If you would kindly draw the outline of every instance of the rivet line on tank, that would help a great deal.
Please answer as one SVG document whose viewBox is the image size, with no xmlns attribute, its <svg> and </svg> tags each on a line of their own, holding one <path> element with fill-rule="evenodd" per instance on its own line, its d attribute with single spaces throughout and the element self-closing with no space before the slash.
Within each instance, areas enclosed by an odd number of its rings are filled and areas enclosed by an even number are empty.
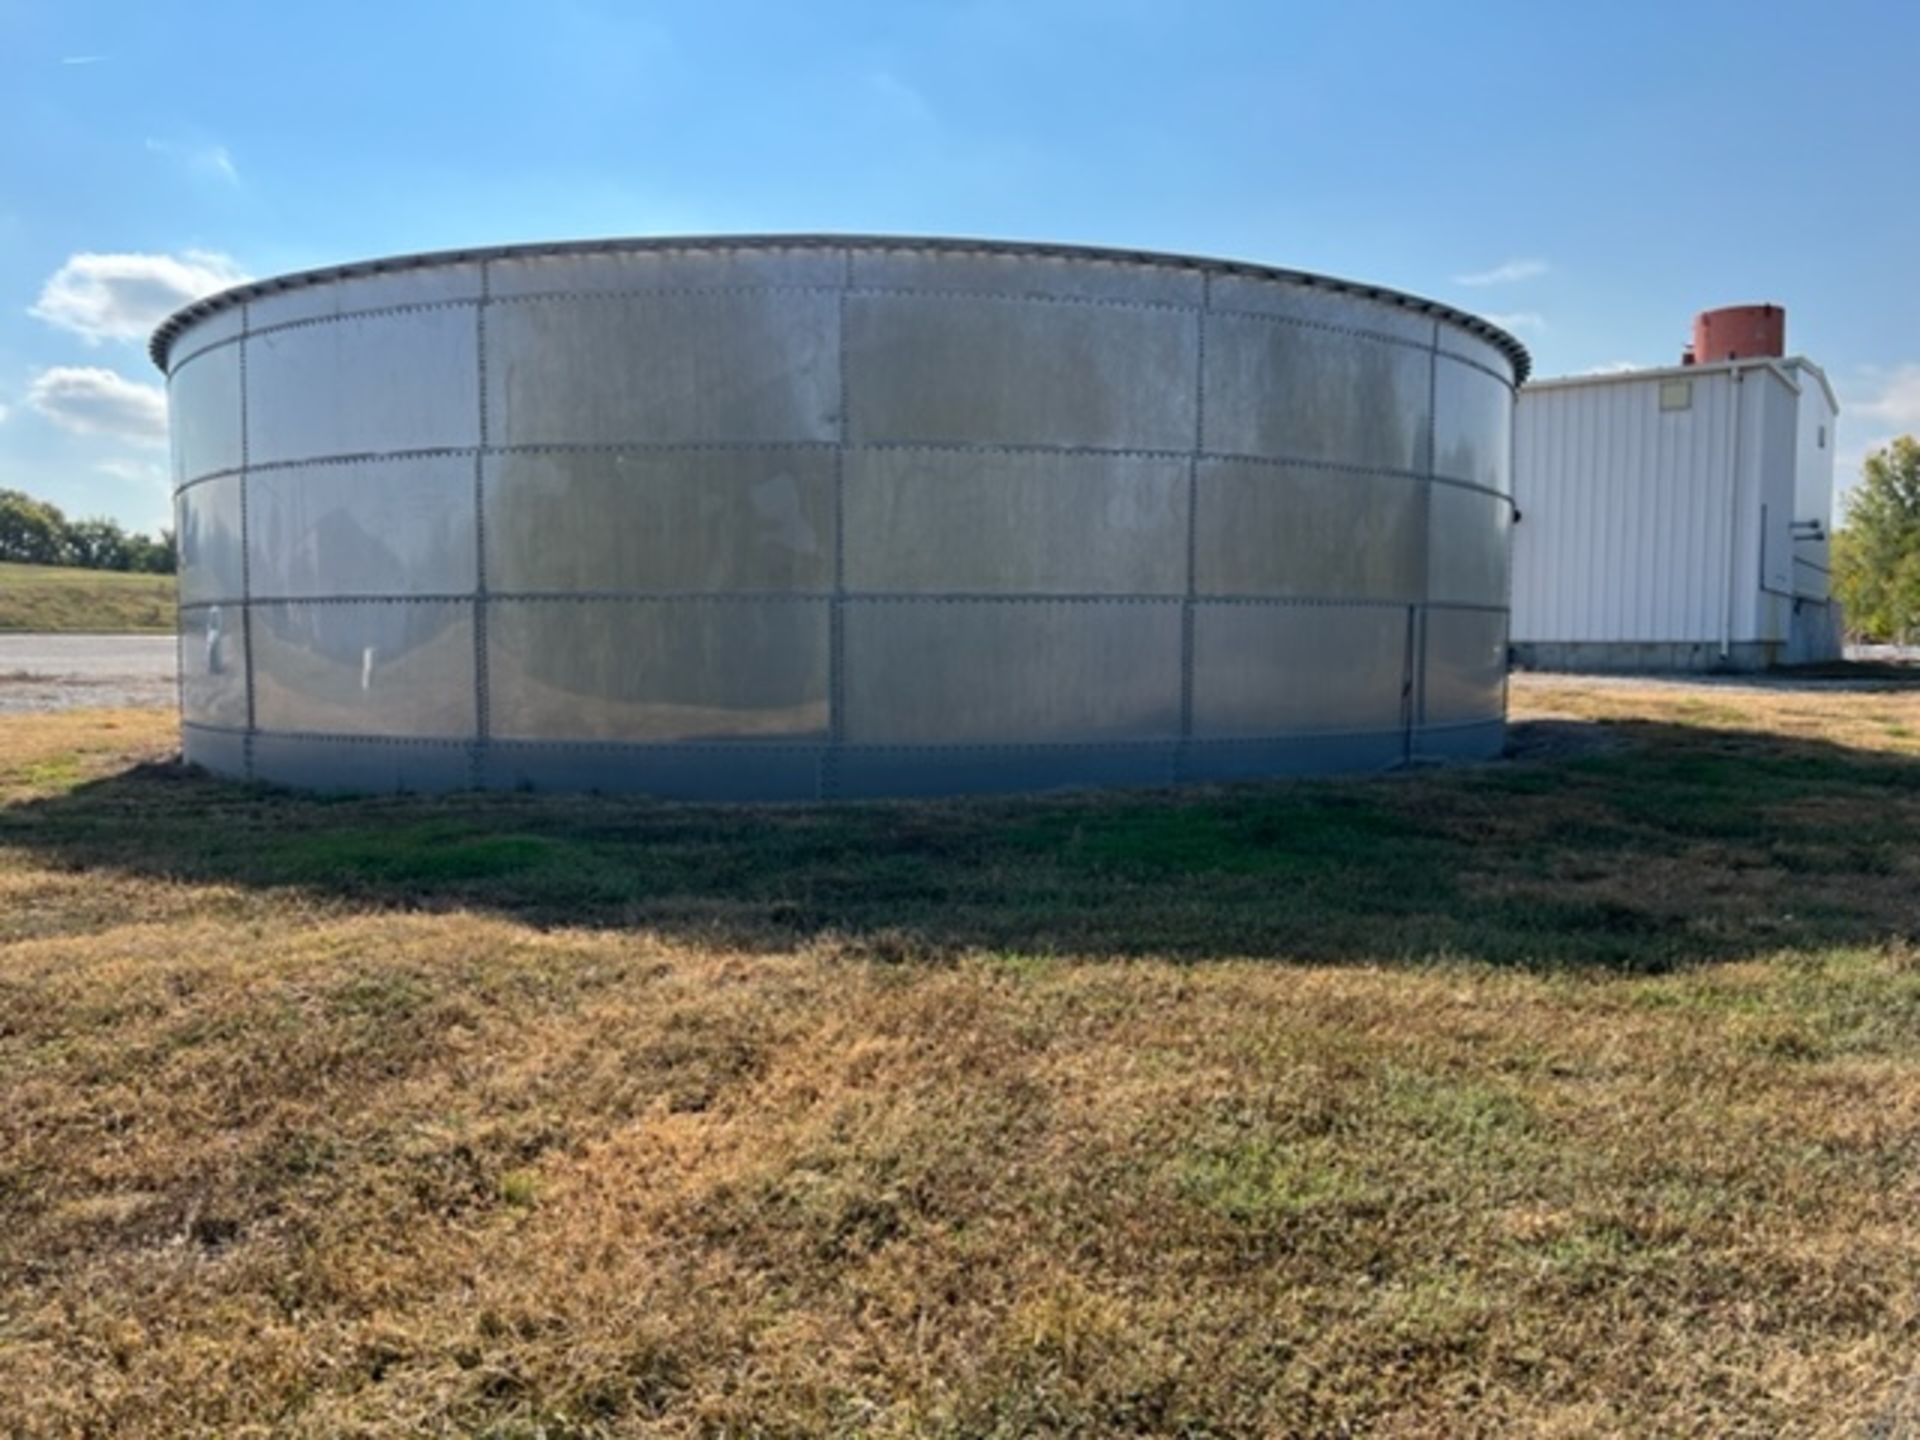
<svg viewBox="0 0 1920 1440">
<path fill-rule="evenodd" d="M 1498 602 L 1479 602 L 1460 600 L 1428 601 L 1425 608 L 1430 611 L 1453 611 L 1471 613 L 1508 614 L 1510 608 L 1507 604 Z"/>
<path fill-rule="evenodd" d="M 1145 300 L 1032 291 L 1004 291 L 924 287 L 867 285 L 845 290 L 833 285 L 762 283 L 722 286 L 642 286 L 595 288 L 560 288 L 490 297 L 493 304 L 580 299 L 685 297 L 796 293 L 841 294 L 864 298 L 894 298 L 1080 305 L 1118 309 L 1191 312 L 1201 307 L 1182 301 Z M 479 297 L 460 297 L 441 300 L 396 303 L 295 318 L 257 327 L 252 333 L 263 336 L 318 325 L 481 304 Z M 1244 307 L 1214 307 L 1211 313 L 1277 323 L 1415 348 L 1431 348 L 1407 337 L 1362 326 L 1347 326 L 1324 320 Z M 231 336 L 169 363 L 174 370 L 209 350 L 236 342 Z M 1471 358 L 1447 352 L 1455 358 L 1511 384 L 1510 380 Z"/>
<path fill-rule="evenodd" d="M 489 693 L 488 592 L 486 526 L 485 455 L 488 439 L 487 316 L 489 305 L 489 263 L 482 259 L 478 268 L 480 295 L 475 314 L 477 447 L 473 456 L 473 488 L 475 563 L 475 592 L 473 598 L 473 658 L 476 740 L 470 756 L 470 785 L 477 789 L 483 781 L 490 728 Z"/>
<path fill-rule="evenodd" d="M 936 441 L 904 439 L 866 439 L 850 444 L 849 450 L 869 452 L 919 452 L 953 454 L 1051 456 L 1180 461 L 1190 457 L 1190 449 L 1126 447 L 1104 447 L 1088 445 L 1002 442 Z"/>
<path fill-rule="evenodd" d="M 943 605 L 1106 605 L 1299 608 L 1397 608 L 1413 603 L 1402 596 L 1334 596 L 1195 593 L 1191 598 L 1178 593 L 1144 594 L 1129 592 L 964 592 L 812 591 L 744 592 L 602 590 L 551 592 L 491 591 L 481 598 L 469 591 L 420 593 L 404 592 L 336 596 L 264 595 L 198 599 L 180 602 L 177 609 L 184 612 L 251 605 L 255 607 L 332 607 L 412 605 L 464 606 L 480 598 L 493 604 L 597 604 L 830 605 L 836 598 L 851 604 Z M 1508 613 L 1508 604 L 1446 599 L 1430 603 L 1431 609 Z"/>
<path fill-rule="evenodd" d="M 1513 596 L 1512 532 L 1509 527 L 1505 546 L 1509 562 L 1504 568 L 1502 600 L 1506 623 L 1502 628 L 1501 651 L 1505 663 L 1502 675 L 1500 714 L 1504 717 L 1509 713 L 1513 669 L 1512 620 Z M 1509 497 L 1509 526 L 1516 523 L 1520 512 L 1517 504 Z"/>
<path fill-rule="evenodd" d="M 829 606 L 828 663 L 828 746 L 822 758 L 816 781 L 822 798 L 833 799 L 840 791 L 837 757 L 844 740 L 845 693 L 845 491 L 847 443 L 850 430 L 851 394 L 848 381 L 847 344 L 847 298 L 853 283 L 853 257 L 851 249 L 841 252 L 841 284 L 835 303 L 835 443 L 833 449 L 833 594 Z"/>
<path fill-rule="evenodd" d="M 476 454 L 477 446 L 433 447 L 382 452 L 352 453 L 253 463 L 222 468 L 198 474 L 180 484 L 175 490 L 176 495 L 201 484 L 242 474 L 296 469 L 383 463 L 434 458 L 456 458 Z"/>
<path fill-rule="evenodd" d="M 299 317 L 265 324 L 249 332 L 256 337 L 269 337 L 283 332 L 341 322 L 406 314 L 474 307 L 480 303 L 477 297 L 461 297 L 438 300 L 396 303 L 366 307 L 320 315 Z"/>
<path fill-rule="evenodd" d="M 1186 301 L 1137 299 L 1033 290 L 997 290 L 898 285 L 759 282 L 724 286 L 688 286 L 654 285 L 558 288 L 496 296 L 493 303 L 510 304 L 544 301 L 609 298 L 676 298 L 718 296 L 811 294 L 845 296 L 852 298 L 891 298 L 1077 305 L 1112 309 L 1190 312 L 1198 307 Z M 385 306 L 317 318 L 344 319 L 385 312 Z"/>
<path fill-rule="evenodd" d="M 1127 310 L 1193 312 L 1201 306 L 1176 300 L 1149 300 L 1030 291 L 865 285 L 847 291 L 833 285 L 764 283 L 721 286 L 644 286 L 591 288 L 575 287 L 492 296 L 491 304 L 516 304 L 546 301 L 704 297 L 794 294 L 846 295 L 858 298 L 887 298 L 1072 305 Z M 261 336 L 327 324 L 480 305 L 477 295 L 430 301 L 402 302 L 300 317 L 259 326 L 251 333 Z M 1211 313 L 1286 325 L 1414 348 L 1429 348 L 1404 336 L 1360 326 L 1347 326 L 1324 320 L 1250 308 L 1216 307 Z M 194 352 L 195 356 L 230 341 L 221 341 Z M 175 369 L 186 361 L 170 362 Z"/>
<path fill-rule="evenodd" d="M 1427 663 L 1427 620 L 1432 588 L 1433 487 L 1431 482 L 1421 490 L 1420 548 L 1418 602 L 1415 608 L 1413 631 L 1414 640 L 1410 654 L 1413 688 L 1408 746 L 1410 757 L 1413 752 L 1413 728 L 1424 724 L 1426 709 Z M 1432 478 L 1440 462 L 1438 439 L 1438 393 L 1440 354 L 1438 348 L 1438 327 L 1436 323 L 1430 354 L 1426 436 L 1428 474 Z"/>
<path fill-rule="evenodd" d="M 148 349 L 156 365 L 166 370 L 171 342 L 194 323 L 223 308 L 253 298 L 358 278 L 489 260 L 525 261 L 546 258 L 648 254 L 715 256 L 856 249 L 864 253 L 978 256 L 1058 260 L 1091 267 L 1120 266 L 1229 275 L 1273 284 L 1320 290 L 1435 315 L 1450 325 L 1484 339 L 1507 355 L 1522 380 L 1531 362 L 1523 345 L 1479 318 L 1433 302 L 1331 277 L 1243 262 L 1145 252 L 1018 242 L 939 242 L 920 237 L 817 236 L 716 237 L 706 240 L 556 242 L 441 252 L 351 263 L 243 285 L 183 308 L 159 327 Z"/>
<path fill-rule="evenodd" d="M 802 283 L 769 281 L 720 285 L 626 285 L 602 287 L 557 287 L 549 289 L 517 291 L 492 297 L 495 304 L 512 305 L 560 300 L 713 297 L 810 294 L 835 297 L 844 291 L 837 283 Z"/>
<path fill-rule="evenodd" d="M 1418 350 L 1431 349 L 1428 344 L 1404 336 L 1363 327 L 1344 326 L 1333 322 L 1249 308 L 1233 307 L 1213 307 L 1209 313 L 1220 317 L 1262 321 L 1325 333 L 1341 335 Z"/>
<path fill-rule="evenodd" d="M 1472 357 L 1439 345 L 1435 352 L 1443 357 L 1484 374 L 1500 383 L 1510 391 L 1517 389 L 1510 376 L 1502 373 Z"/>
<path fill-rule="evenodd" d="M 793 294 L 848 295 L 855 298 L 892 298 L 1076 305 L 1127 310 L 1191 312 L 1200 306 L 1182 300 L 1156 300 L 1035 290 L 1002 290 L 923 286 L 863 284 L 844 288 L 835 284 L 768 281 L 727 285 L 636 285 L 597 287 L 558 287 L 492 296 L 492 303 L 503 304 L 607 298 L 672 298 Z M 288 319 L 259 326 L 253 333 L 260 335 L 336 322 L 480 304 L 476 296 L 427 301 L 395 302 Z M 1251 308 L 1225 307 L 1214 313 L 1260 319 L 1406 345 L 1419 343 L 1389 332 Z M 216 348 L 223 340 L 203 348 Z"/>
<path fill-rule="evenodd" d="M 1191 313 L 1200 307 L 1187 302 L 1172 300 L 1154 300 L 1049 292 L 906 286 L 882 286 L 869 284 L 857 287 L 850 293 L 853 298 L 890 298 L 947 301 L 1054 304 L 1125 310 Z"/>
<path fill-rule="evenodd" d="M 182 608 L 209 608 L 220 605 L 248 604 L 255 607 L 310 607 L 412 604 L 429 605 L 468 605 L 476 598 L 472 591 L 455 592 L 370 594 L 338 596 L 254 595 L 244 600 L 196 601 Z"/>
<path fill-rule="evenodd" d="M 776 591 L 754 592 L 614 590 L 588 591 L 495 591 L 488 597 L 491 601 L 532 604 L 571 603 L 640 603 L 755 604 L 778 605 L 804 604 L 816 606 L 830 604 L 835 598 L 834 591 Z"/>
<path fill-rule="evenodd" d="M 1412 482 L 1437 484 L 1475 492 L 1503 500 L 1509 499 L 1506 493 L 1475 481 L 1417 471 L 1301 457 L 1280 457 L 1245 453 L 1209 452 L 1199 457 L 1204 462 L 1223 462 L 1271 468 L 1316 470 L 1372 478 L 1398 479 Z"/>
<path fill-rule="evenodd" d="M 1194 414 L 1191 451 L 1186 462 L 1186 505 L 1184 551 L 1185 590 L 1181 614 L 1180 663 L 1180 733 L 1183 747 L 1175 759 L 1176 775 L 1183 773 L 1184 744 L 1193 734 L 1196 606 L 1198 551 L 1197 545 L 1200 459 L 1205 447 L 1206 424 L 1205 419 L 1207 318 L 1211 307 L 1212 276 L 1203 272 L 1201 302 L 1195 317 Z"/>
<path fill-rule="evenodd" d="M 486 446 L 483 453 L 493 456 L 590 453 L 648 454 L 831 451 L 837 448 L 834 441 L 635 441 L 551 442 Z M 1128 448 L 1068 445 L 889 440 L 851 441 L 846 448 L 851 453 L 918 452 L 948 454 L 982 454 L 1183 461 L 1192 457 L 1188 450 Z M 1308 469 L 1368 477 L 1429 481 L 1510 501 L 1508 493 L 1465 478 L 1302 456 L 1282 456 L 1226 451 L 1202 451 L 1196 458 L 1203 464 L 1231 463 L 1274 468 Z M 477 447 L 465 446 L 338 454 L 254 463 L 246 467 L 227 467 L 195 475 L 175 488 L 176 495 L 196 486 L 243 473 L 243 469 L 257 472 L 474 455 Z"/>
<path fill-rule="evenodd" d="M 726 453 L 801 450 L 825 452 L 839 447 L 837 441 L 811 439 L 731 441 L 724 440 L 662 441 L 632 440 L 577 442 L 552 441 L 489 445 L 488 453 L 500 456 L 584 453 L 605 453 L 664 454 L 709 452 Z"/>
<path fill-rule="evenodd" d="M 190 363 L 214 351 L 239 345 L 243 338 L 243 334 L 235 334 L 206 344 L 182 355 L 170 356 L 168 375 L 176 376 Z"/>
<path fill-rule="evenodd" d="M 740 753 L 798 755 L 820 752 L 828 748 L 824 740 L 807 741 L 790 739 L 766 740 L 743 738 L 728 740 L 634 740 L 536 739 L 499 737 L 492 744 L 501 753 L 520 751 L 574 750 L 598 753 L 628 753 L 653 754 L 668 757 L 685 753 L 704 754 L 736 754 Z"/>
<path fill-rule="evenodd" d="M 1471 718 L 1458 720 L 1428 721 L 1421 726 L 1422 731 L 1428 733 L 1470 730 L 1477 730 L 1500 722 L 1499 717 L 1491 715 L 1481 718 Z"/>
<path fill-rule="evenodd" d="M 256 722 L 255 675 L 250 598 L 251 594 L 250 556 L 251 546 L 245 473 L 250 459 L 250 425 L 247 342 L 250 328 L 251 304 L 242 304 L 241 311 L 240 348 L 238 354 L 240 449 L 239 513 L 242 603 L 240 622 L 247 732 L 243 745 L 243 758 L 246 776 L 250 780 L 255 772 L 252 735 Z"/>
<path fill-rule="evenodd" d="M 824 604 L 834 598 L 830 591 L 732 592 L 615 590 L 542 592 L 492 591 L 481 597 L 465 590 L 457 592 L 400 592 L 321 596 L 297 595 L 256 595 L 249 602 L 237 597 L 195 600 L 181 604 L 180 609 L 202 609 L 241 604 L 315 607 L 413 604 L 434 605 L 465 605 L 479 598 L 498 603 L 599 603 L 604 602 L 762 604 Z"/>
<path fill-rule="evenodd" d="M 376 733 L 350 733 L 262 728 L 251 733 L 260 740 L 315 742 L 333 744 L 398 746 L 449 750 L 470 748 L 475 741 L 472 735 L 446 736 L 420 736 Z"/>
<path fill-rule="evenodd" d="M 670 757 L 678 755 L 815 754 L 829 748 L 824 740 L 761 739 L 644 740 L 529 739 L 498 736 L 490 747 L 505 755 L 517 751 L 582 751 L 611 755 L 628 754 Z M 1012 756 L 1066 752 L 1123 753 L 1170 753 L 1183 741 L 1171 733 L 1163 736 L 1095 741 L 951 742 L 892 743 L 860 742 L 842 747 L 851 758 L 898 755 L 989 755 Z M 419 736 L 379 733 L 267 729 L 255 732 L 263 740 L 454 750 L 472 746 L 473 736 Z M 1396 740 L 1401 731 L 1396 727 L 1386 730 L 1304 730 L 1265 734 L 1195 735 L 1186 742 L 1204 748 L 1254 747 L 1320 741 Z M 1491 717 L 1441 722 L 1422 727 L 1428 731 L 1476 729 L 1499 722 Z M 182 721 L 182 727 L 219 735 L 239 736 L 247 732 L 200 721 Z"/>
</svg>

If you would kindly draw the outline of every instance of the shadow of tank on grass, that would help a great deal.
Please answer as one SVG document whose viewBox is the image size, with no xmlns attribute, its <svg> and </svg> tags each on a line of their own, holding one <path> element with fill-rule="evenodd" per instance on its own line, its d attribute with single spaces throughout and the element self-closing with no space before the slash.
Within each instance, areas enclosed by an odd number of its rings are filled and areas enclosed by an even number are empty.
<svg viewBox="0 0 1920 1440">
<path fill-rule="evenodd" d="M 878 961 L 937 961 L 971 949 L 1020 955 L 1250 957 L 1290 961 L 1401 964 L 1444 958 L 1523 967 L 1588 966 L 1647 973 L 1796 947 L 1876 942 L 1920 933 L 1920 760 L 1820 741 L 1638 721 L 1516 725 L 1518 761 L 1357 779 L 1278 782 L 1210 789 L 832 806 L 718 807 L 581 796 L 320 797 L 220 782 L 181 765 L 149 765 L 0 810 L 0 841 L 69 867 L 299 892 L 340 907 L 484 911 L 539 925 L 642 930 L 753 951 L 824 945 Z"/>
</svg>

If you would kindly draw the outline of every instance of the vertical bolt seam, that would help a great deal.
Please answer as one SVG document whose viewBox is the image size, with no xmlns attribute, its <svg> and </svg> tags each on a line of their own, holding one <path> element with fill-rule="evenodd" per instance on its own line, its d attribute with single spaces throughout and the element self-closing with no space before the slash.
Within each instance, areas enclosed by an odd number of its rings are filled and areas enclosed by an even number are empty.
<svg viewBox="0 0 1920 1440">
<path fill-rule="evenodd" d="M 255 736 L 257 728 L 254 652 L 252 631 L 253 611 L 251 592 L 250 536 L 248 494 L 249 488 L 250 440 L 249 365 L 251 304 L 241 305 L 241 334 L 238 347 L 240 454 L 239 501 L 241 558 L 241 635 L 246 708 L 246 726 L 243 737 L 243 767 L 246 778 L 250 781 L 255 777 Z"/>
<path fill-rule="evenodd" d="M 1515 423 L 1517 415 L 1517 392 L 1510 386 L 1505 391 L 1507 408 L 1505 430 L 1507 450 L 1507 482 L 1505 539 L 1502 548 L 1503 573 L 1502 610 L 1504 624 L 1500 649 L 1501 671 L 1501 694 L 1498 720 L 1501 727 L 1503 753 L 1510 699 L 1513 647 L 1511 618 L 1513 611 L 1513 543 L 1515 536 L 1514 518 L 1517 509 L 1514 494 L 1514 459 Z"/>
<path fill-rule="evenodd" d="M 486 757 L 490 732 L 488 651 L 488 581 L 487 577 L 484 466 L 488 442 L 487 347 L 486 320 L 490 297 L 490 263 L 484 260 L 479 265 L 480 292 L 475 314 L 478 443 L 473 458 L 473 487 L 475 550 L 473 621 L 474 718 L 475 737 L 470 756 L 470 780 L 472 788 L 481 789 L 486 777 Z"/>
<path fill-rule="evenodd" d="M 843 250 L 842 282 L 836 304 L 835 334 L 837 407 L 833 470 L 833 589 L 829 607 L 829 692 L 828 736 L 820 770 L 819 788 L 822 799 L 837 798 L 841 787 L 841 762 L 844 737 L 845 677 L 845 464 L 850 431 L 847 350 L 847 297 L 853 285 L 853 249 Z"/>
<path fill-rule="evenodd" d="M 1189 768 L 1188 746 L 1193 734 L 1195 628 L 1196 621 L 1198 468 L 1205 441 L 1205 384 L 1207 317 L 1211 296 L 1211 275 L 1202 274 L 1200 303 L 1195 313 L 1196 348 L 1195 353 L 1193 445 L 1187 460 L 1185 559 L 1185 582 L 1181 613 L 1180 688 L 1180 734 L 1175 751 L 1173 780 L 1185 779 Z"/>
<path fill-rule="evenodd" d="M 1433 497 L 1438 465 L 1437 440 L 1437 378 L 1440 359 L 1439 324 L 1436 320 L 1429 356 L 1429 381 L 1427 427 L 1427 478 L 1421 493 L 1421 549 L 1419 567 L 1420 581 L 1417 593 L 1420 598 L 1413 664 L 1415 681 L 1415 700 L 1410 719 L 1409 749 L 1412 745 L 1411 726 L 1424 727 L 1426 721 L 1427 641 L 1427 623 L 1432 596 L 1434 535 L 1433 530 Z"/>
<path fill-rule="evenodd" d="M 176 710 L 182 729 L 182 756 L 184 760 L 185 725 L 189 724 L 186 710 L 184 612 L 186 605 L 180 581 L 183 567 L 181 559 L 186 527 L 182 522 L 185 515 L 184 486 L 176 484 L 171 495 L 176 553 L 175 575 L 176 613 L 175 633 L 176 647 Z M 169 471 L 171 480 L 177 481 L 184 468 L 180 461 L 177 441 L 170 435 Z M 170 427 L 172 419 L 172 396 L 171 387 L 174 371 L 166 372 L 166 397 Z M 244 574 L 245 550 L 243 537 L 242 561 Z"/>
</svg>

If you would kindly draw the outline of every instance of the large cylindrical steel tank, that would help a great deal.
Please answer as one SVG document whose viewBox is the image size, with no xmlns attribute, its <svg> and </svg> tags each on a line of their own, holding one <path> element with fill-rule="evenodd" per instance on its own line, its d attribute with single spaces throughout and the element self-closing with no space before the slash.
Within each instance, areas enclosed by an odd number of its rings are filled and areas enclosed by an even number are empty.
<svg viewBox="0 0 1920 1440">
<path fill-rule="evenodd" d="M 1492 756 L 1504 743 L 1511 402 L 1529 359 L 1514 339 L 1475 317 L 1389 291 L 1258 266 L 1072 247 L 916 239 L 757 237 L 529 246 L 374 261 L 253 283 L 188 307 L 156 333 L 152 354 L 169 379 L 180 569 L 184 753 L 217 773 L 303 786 L 373 789 L 477 786 L 633 790 L 688 797 L 802 798 L 1187 781 L 1386 767 L 1427 756 Z"/>
</svg>

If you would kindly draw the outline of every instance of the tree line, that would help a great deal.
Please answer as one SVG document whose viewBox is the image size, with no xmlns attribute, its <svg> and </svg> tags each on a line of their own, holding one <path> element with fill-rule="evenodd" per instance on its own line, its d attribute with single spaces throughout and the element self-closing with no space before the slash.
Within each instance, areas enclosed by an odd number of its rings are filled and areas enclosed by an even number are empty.
<svg viewBox="0 0 1920 1440">
<path fill-rule="evenodd" d="M 157 537 L 128 531 L 108 518 L 70 520 L 59 507 L 18 490 L 0 488 L 0 561 L 71 566 L 99 570 L 172 574 L 177 570 L 177 542 L 172 530 L 161 529 Z"/>
<path fill-rule="evenodd" d="M 1832 550 L 1833 591 L 1841 604 L 1848 634 L 1865 641 L 1905 644 L 1920 642 L 1920 440 L 1904 435 L 1866 458 L 1861 479 L 1848 498 L 1845 522 L 1834 534 Z"/>
</svg>

